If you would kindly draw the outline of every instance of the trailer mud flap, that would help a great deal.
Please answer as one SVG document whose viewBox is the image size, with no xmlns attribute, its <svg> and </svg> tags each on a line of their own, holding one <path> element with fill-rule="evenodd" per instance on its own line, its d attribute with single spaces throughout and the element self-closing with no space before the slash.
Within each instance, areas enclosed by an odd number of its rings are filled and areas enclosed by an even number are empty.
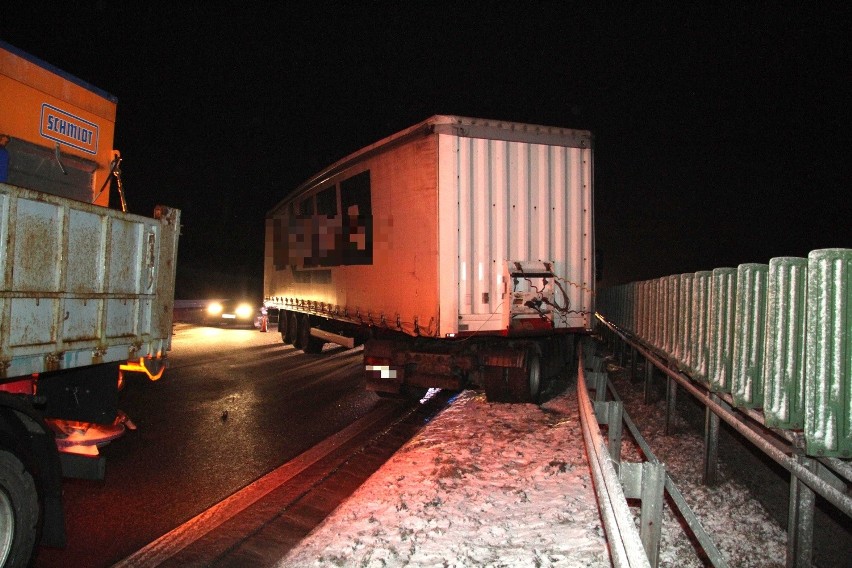
<svg viewBox="0 0 852 568">
<path fill-rule="evenodd" d="M 46 405 L 44 413 L 46 418 L 52 418 L 101 424 L 113 423 L 117 414 L 119 362 L 76 368 L 55 372 L 41 374 L 37 383 L 38 395 L 46 398 Z"/>
<path fill-rule="evenodd" d="M 99 481 L 105 478 L 106 459 L 101 456 L 86 456 L 75 454 L 64 453 L 60 452 L 59 455 L 63 477 L 78 479 L 95 480 Z"/>
</svg>

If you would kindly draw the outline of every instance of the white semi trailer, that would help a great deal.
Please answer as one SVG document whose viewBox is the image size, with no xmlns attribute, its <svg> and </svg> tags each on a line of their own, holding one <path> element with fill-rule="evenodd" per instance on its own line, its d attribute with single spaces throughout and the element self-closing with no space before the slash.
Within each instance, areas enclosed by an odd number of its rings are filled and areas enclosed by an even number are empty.
<svg viewBox="0 0 852 568">
<path fill-rule="evenodd" d="M 576 335 L 590 332 L 593 326 L 595 276 L 592 137 L 588 131 L 463 117 L 437 115 L 337 161 L 302 184 L 268 213 L 265 252 L 265 303 L 279 313 L 278 327 L 284 341 L 308 352 L 319 352 L 328 341 L 348 347 L 363 343 L 368 388 L 381 394 L 419 396 L 429 387 L 458 389 L 470 384 L 482 386 L 490 400 L 535 401 L 543 378 L 571 352 Z"/>
</svg>

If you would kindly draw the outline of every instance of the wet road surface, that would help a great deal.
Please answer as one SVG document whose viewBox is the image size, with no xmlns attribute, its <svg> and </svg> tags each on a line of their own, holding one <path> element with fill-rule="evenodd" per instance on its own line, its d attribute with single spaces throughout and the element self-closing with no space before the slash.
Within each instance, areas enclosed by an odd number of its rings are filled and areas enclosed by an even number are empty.
<svg viewBox="0 0 852 568">
<path fill-rule="evenodd" d="M 180 326 L 176 328 L 169 368 L 159 382 L 131 375 L 121 396 L 121 407 L 138 427 L 101 450 L 108 460 L 105 481 L 64 480 L 64 501 L 68 546 L 63 550 L 40 548 L 37 552 L 35 567 L 110 566 L 374 410 L 393 403 L 364 390 L 361 368 L 363 352 L 327 345 L 322 355 L 307 355 L 283 344 L 278 334 L 252 330 Z"/>
</svg>

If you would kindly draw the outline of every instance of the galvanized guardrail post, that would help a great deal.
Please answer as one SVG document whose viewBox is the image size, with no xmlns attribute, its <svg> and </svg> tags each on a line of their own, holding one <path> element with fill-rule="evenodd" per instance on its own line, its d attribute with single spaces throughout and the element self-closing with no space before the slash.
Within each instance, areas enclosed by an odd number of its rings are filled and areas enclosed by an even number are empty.
<svg viewBox="0 0 852 568">
<path fill-rule="evenodd" d="M 650 361 L 646 359 L 645 379 L 643 393 L 643 397 L 645 404 L 650 404 L 652 401 L 652 392 L 654 371 L 655 367 Z"/>
<path fill-rule="evenodd" d="M 604 401 L 594 400 L 594 406 L 595 414 L 598 424 L 607 426 L 608 447 L 610 456 L 615 465 L 618 466 L 622 463 L 620 459 L 622 435 L 623 404 L 615 401 Z M 606 388 L 606 376 L 604 376 L 603 383 Z"/>
<path fill-rule="evenodd" d="M 668 378 L 666 384 L 666 408 L 664 424 L 664 431 L 666 435 L 671 434 L 673 417 L 676 411 L 677 393 L 677 383 L 672 378 Z"/>
<path fill-rule="evenodd" d="M 720 418 L 708 405 L 705 409 L 704 454 L 703 464 L 704 466 L 702 480 L 703 484 L 707 486 L 712 486 L 716 485 L 718 468 L 718 449 L 720 426 Z M 722 402 L 717 393 L 710 393 L 710 399 L 717 404 L 721 404 Z"/>
<path fill-rule="evenodd" d="M 666 476 L 664 463 L 656 462 L 640 462 L 642 463 L 628 462 L 620 463 L 619 475 L 625 495 L 629 499 L 641 499 L 640 528 L 640 538 L 651 565 L 657 567 L 659 559 L 659 551 L 662 522 L 663 497 L 665 486 Z"/>
<path fill-rule="evenodd" d="M 625 497 L 629 499 L 639 499 L 641 503 L 640 516 L 640 539 L 651 566 L 657 566 L 659 558 L 659 551 L 662 521 L 663 499 L 666 478 L 665 467 L 661 462 L 621 462 L 621 454 L 624 410 L 622 401 L 606 401 L 608 374 L 604 372 L 589 372 L 586 388 L 595 390 L 594 412 L 598 425 L 607 425 L 607 443 L 609 455 L 618 474 Z"/>
<path fill-rule="evenodd" d="M 791 473 L 789 495 L 788 524 L 788 531 L 786 561 L 786 568 L 806 568 L 812 566 L 814 516 L 815 512 L 815 492 L 793 474 Z M 813 473 L 817 473 L 818 462 L 804 455 L 803 441 L 800 437 L 796 446 L 794 458 L 798 463 Z"/>
</svg>

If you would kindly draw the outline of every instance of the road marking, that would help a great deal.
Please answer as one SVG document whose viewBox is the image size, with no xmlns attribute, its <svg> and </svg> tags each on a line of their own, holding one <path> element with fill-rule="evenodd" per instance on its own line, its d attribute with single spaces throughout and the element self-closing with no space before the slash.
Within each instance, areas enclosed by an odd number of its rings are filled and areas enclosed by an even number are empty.
<svg viewBox="0 0 852 568">
<path fill-rule="evenodd" d="M 247 508 L 371 426 L 397 412 L 399 408 L 391 404 L 378 409 L 363 417 L 303 453 L 169 532 L 114 565 L 113 568 L 153 567 L 161 564 L 177 553 Z"/>
</svg>

